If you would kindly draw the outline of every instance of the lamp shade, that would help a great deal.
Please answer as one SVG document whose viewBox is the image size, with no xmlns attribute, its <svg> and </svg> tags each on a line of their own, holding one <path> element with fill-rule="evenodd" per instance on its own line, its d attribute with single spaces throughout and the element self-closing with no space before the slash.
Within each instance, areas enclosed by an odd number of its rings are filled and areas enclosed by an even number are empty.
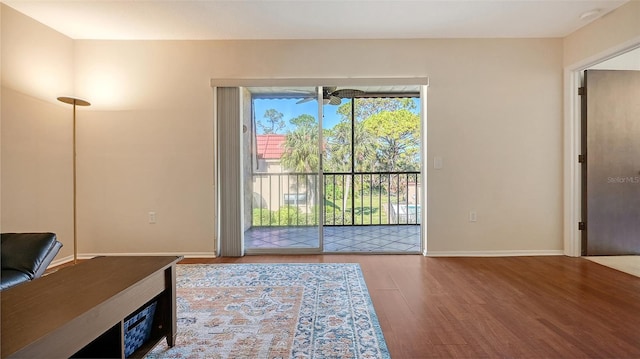
<svg viewBox="0 0 640 359">
<path fill-rule="evenodd" d="M 68 104 L 80 106 L 90 106 L 90 104 L 88 101 L 78 98 L 62 96 L 57 98 L 60 101 Z"/>
</svg>

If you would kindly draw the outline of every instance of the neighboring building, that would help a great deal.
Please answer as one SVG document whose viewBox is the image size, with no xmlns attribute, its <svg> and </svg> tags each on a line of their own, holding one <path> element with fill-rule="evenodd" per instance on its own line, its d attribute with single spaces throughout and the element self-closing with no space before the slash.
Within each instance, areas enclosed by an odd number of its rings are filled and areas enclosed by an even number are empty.
<svg viewBox="0 0 640 359">
<path fill-rule="evenodd" d="M 307 196 L 305 182 L 303 177 L 288 174 L 281 165 L 281 159 L 285 151 L 285 147 L 286 135 L 278 134 L 262 134 L 255 137 L 256 146 L 255 155 L 255 159 L 256 165 L 253 172 L 253 208 L 266 208 L 272 211 L 276 211 L 281 207 L 287 205 L 295 205 L 304 213 L 308 213 L 310 208 L 307 204 Z"/>
<path fill-rule="evenodd" d="M 282 169 L 280 163 L 281 158 L 284 153 L 284 144 L 286 140 L 286 135 L 278 134 L 264 134 L 255 136 L 256 144 L 256 157 L 257 169 L 253 172 L 281 173 Z"/>
</svg>

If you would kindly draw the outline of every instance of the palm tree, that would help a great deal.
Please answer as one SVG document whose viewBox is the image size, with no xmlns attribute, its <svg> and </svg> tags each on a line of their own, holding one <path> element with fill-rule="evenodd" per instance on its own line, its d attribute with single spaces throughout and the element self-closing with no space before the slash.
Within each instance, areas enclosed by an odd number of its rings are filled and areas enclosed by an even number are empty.
<svg viewBox="0 0 640 359">
<path fill-rule="evenodd" d="M 374 164 L 376 152 L 372 149 L 375 144 L 375 140 L 367 130 L 358 122 L 354 123 L 353 136 L 352 140 L 351 119 L 344 118 L 328 133 L 327 144 L 327 169 L 333 172 L 341 172 L 350 173 L 352 164 L 356 171 L 364 171 L 371 170 Z M 343 193 L 343 210 L 346 209 L 351 183 L 351 176 L 346 176 L 345 187 Z M 354 145 L 353 154 L 355 158 L 352 158 L 352 145 Z"/>
<path fill-rule="evenodd" d="M 318 140 L 318 123 L 314 117 L 308 114 L 304 114 L 290 120 L 290 123 L 294 125 L 295 129 L 287 133 L 284 145 L 285 150 L 281 160 L 282 164 L 287 170 L 300 173 L 311 174 L 303 176 L 306 178 L 307 189 L 311 189 L 309 202 L 313 206 L 315 202 L 316 175 L 319 169 Z"/>
</svg>

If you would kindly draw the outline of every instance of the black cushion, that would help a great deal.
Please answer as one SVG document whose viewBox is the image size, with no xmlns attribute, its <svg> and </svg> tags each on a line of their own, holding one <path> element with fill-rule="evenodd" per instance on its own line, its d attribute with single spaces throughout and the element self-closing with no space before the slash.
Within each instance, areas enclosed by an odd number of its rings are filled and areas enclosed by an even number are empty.
<svg viewBox="0 0 640 359">
<path fill-rule="evenodd" d="M 41 276 L 62 246 L 62 243 L 58 242 L 54 233 L 3 233 L 1 235 L 1 246 L 0 250 L 1 256 L 1 263 L 3 275 L 2 281 L 4 282 L 4 271 L 8 269 L 23 272 L 31 279 Z"/>
<path fill-rule="evenodd" d="M 23 272 L 15 270 L 9 269 L 2 269 L 1 274 L 0 287 L 0 291 L 5 289 L 30 280 L 29 275 Z"/>
</svg>

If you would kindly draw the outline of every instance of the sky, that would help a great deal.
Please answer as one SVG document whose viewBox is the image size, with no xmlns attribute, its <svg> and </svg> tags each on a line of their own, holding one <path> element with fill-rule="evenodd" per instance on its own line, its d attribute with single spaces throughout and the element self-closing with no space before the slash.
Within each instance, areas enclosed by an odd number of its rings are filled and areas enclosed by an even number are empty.
<svg viewBox="0 0 640 359">
<path fill-rule="evenodd" d="M 265 112 L 269 109 L 274 109 L 283 114 L 283 119 L 290 130 L 292 127 L 288 120 L 298 117 L 303 114 L 308 114 L 316 118 L 318 114 L 317 101 L 313 100 L 304 103 L 296 104 L 300 99 L 254 99 L 254 106 L 256 121 L 263 121 Z M 323 116 L 324 114 L 323 125 L 324 128 L 331 128 L 340 121 L 340 115 L 336 112 L 340 105 L 325 105 L 323 108 Z M 258 127 L 258 134 L 263 134 L 262 128 Z M 286 129 L 279 132 L 286 133 Z M 344 103 L 349 100 L 343 100 Z"/>
<path fill-rule="evenodd" d="M 317 106 L 317 101 L 314 100 L 298 104 L 296 103 L 301 99 L 254 99 L 254 106 L 256 121 L 266 123 L 264 115 L 268 109 L 274 109 L 283 114 L 283 119 L 288 127 L 278 132 L 283 134 L 293 127 L 288 121 L 303 114 L 308 114 L 316 118 L 318 113 Z M 340 121 L 341 117 L 337 112 L 340 105 L 327 105 L 323 105 L 323 128 L 327 129 L 331 128 Z M 258 125 L 257 134 L 264 134 L 263 130 Z M 419 112 L 419 99 L 415 99 L 417 106 Z M 350 99 L 344 99 L 343 104 L 348 102 Z"/>
</svg>

